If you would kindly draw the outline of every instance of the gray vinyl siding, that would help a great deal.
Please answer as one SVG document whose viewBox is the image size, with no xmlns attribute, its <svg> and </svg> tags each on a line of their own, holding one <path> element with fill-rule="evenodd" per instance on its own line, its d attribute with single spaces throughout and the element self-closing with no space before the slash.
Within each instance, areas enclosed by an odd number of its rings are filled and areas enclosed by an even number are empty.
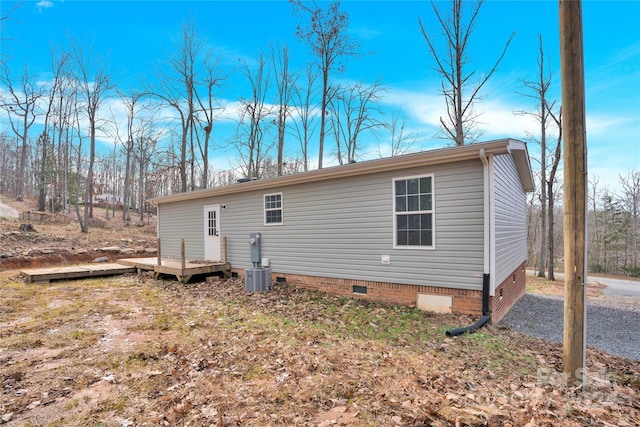
<svg viewBox="0 0 640 427">
<path fill-rule="evenodd" d="M 526 260 L 527 254 L 526 198 L 512 155 L 506 154 L 495 156 L 494 161 L 495 232 L 495 250 L 496 274 L 495 283 L 499 284 L 519 266 Z"/>
<path fill-rule="evenodd" d="M 249 233 L 261 232 L 262 257 L 270 258 L 270 266 L 273 272 L 469 289 L 481 289 L 483 266 L 483 177 L 481 161 L 477 160 L 405 170 L 401 172 L 385 172 L 363 176 L 335 179 L 281 187 L 272 190 L 243 192 L 191 201 L 160 204 L 159 220 L 163 256 L 179 256 L 179 240 L 181 233 L 195 244 L 187 244 L 187 258 L 203 258 L 203 205 L 224 204 L 228 207 L 220 212 L 220 233 L 228 239 L 228 259 L 234 269 L 250 268 Z M 393 179 L 434 173 L 435 249 L 393 249 Z M 264 225 L 263 196 L 282 192 L 283 210 L 283 225 Z M 390 255 L 391 264 L 381 264 L 381 255 Z"/>
<path fill-rule="evenodd" d="M 199 260 L 204 259 L 204 206 L 211 203 L 203 203 L 204 199 L 164 204 L 159 206 L 158 227 L 158 234 L 161 240 L 161 253 L 162 257 L 177 258 L 181 257 L 181 239 L 185 238 L 185 247 L 186 257 L 191 260 Z"/>
</svg>

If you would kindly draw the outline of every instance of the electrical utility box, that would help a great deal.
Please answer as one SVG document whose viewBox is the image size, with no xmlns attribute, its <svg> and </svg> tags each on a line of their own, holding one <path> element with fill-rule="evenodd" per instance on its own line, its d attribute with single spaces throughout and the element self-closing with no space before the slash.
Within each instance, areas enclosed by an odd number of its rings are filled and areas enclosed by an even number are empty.
<svg viewBox="0 0 640 427">
<path fill-rule="evenodd" d="M 249 239 L 250 249 L 250 256 L 253 267 L 259 267 L 261 262 L 261 255 L 260 242 L 261 238 L 260 233 L 250 233 Z"/>
</svg>

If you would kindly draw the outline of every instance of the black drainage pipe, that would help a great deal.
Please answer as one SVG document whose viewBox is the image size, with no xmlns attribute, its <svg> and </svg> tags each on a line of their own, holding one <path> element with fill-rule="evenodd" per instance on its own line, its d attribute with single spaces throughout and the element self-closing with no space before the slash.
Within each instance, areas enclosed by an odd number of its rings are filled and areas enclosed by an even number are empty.
<svg viewBox="0 0 640 427">
<path fill-rule="evenodd" d="M 490 288 L 489 274 L 484 274 L 483 277 L 482 310 L 483 315 L 478 321 L 471 325 L 466 327 L 457 328 L 446 331 L 446 336 L 451 337 L 457 336 L 466 333 L 470 333 L 474 332 L 484 326 L 485 324 L 490 323 L 491 319 L 489 307 L 489 298 Z"/>
</svg>

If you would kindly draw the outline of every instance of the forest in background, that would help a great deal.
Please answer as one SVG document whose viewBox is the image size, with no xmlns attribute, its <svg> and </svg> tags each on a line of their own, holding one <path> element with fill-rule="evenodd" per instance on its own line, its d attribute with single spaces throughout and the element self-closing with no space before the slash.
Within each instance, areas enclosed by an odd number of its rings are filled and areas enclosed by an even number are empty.
<svg viewBox="0 0 640 427">
<path fill-rule="evenodd" d="M 632 170 L 619 176 L 619 189 L 614 190 L 600 184 L 596 175 L 589 180 L 589 196 L 587 233 L 588 237 L 588 272 L 640 277 L 640 170 Z M 528 200 L 528 264 L 539 272 L 541 236 L 541 223 L 540 192 L 538 187 L 535 193 L 530 194 Z M 557 219 L 552 230 L 556 244 L 552 259 L 555 270 L 563 271 L 563 219 L 562 199 L 554 207 L 554 215 Z M 559 191 L 563 191 L 558 183 Z"/>
</svg>

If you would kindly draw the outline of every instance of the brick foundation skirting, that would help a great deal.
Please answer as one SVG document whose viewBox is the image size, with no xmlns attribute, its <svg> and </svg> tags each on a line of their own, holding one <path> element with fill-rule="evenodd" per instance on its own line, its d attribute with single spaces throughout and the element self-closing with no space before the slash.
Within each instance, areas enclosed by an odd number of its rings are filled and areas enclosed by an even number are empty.
<svg viewBox="0 0 640 427">
<path fill-rule="evenodd" d="M 482 307 L 482 291 L 457 289 L 429 286 L 415 285 L 336 278 L 321 277 L 273 272 L 272 277 L 274 282 L 283 277 L 288 284 L 292 284 L 298 287 L 325 292 L 335 295 L 381 302 L 392 305 L 416 306 L 417 294 L 426 294 L 452 296 L 452 312 L 460 314 L 481 315 Z M 243 279 L 244 270 L 235 269 L 231 270 Z M 354 287 L 359 287 L 362 293 L 366 287 L 366 294 L 354 292 Z"/>
<path fill-rule="evenodd" d="M 415 306 L 418 294 L 425 294 L 447 296 L 452 297 L 452 313 L 478 316 L 482 316 L 482 291 L 449 288 L 432 286 L 415 285 L 336 278 L 323 277 L 273 272 L 272 277 L 273 282 L 284 279 L 287 283 L 302 288 L 320 291 L 335 295 L 380 302 L 392 305 L 398 305 Z M 492 320 L 495 324 L 500 321 L 516 301 L 524 294 L 525 285 L 524 263 L 496 289 L 496 297 L 491 298 L 490 304 L 493 310 Z M 244 279 L 244 269 L 233 269 L 232 272 Z M 358 292 L 354 293 L 354 286 Z M 515 275 L 516 281 L 512 282 Z"/>
<path fill-rule="evenodd" d="M 526 288 L 526 263 L 523 263 L 506 278 L 496 289 L 495 294 L 491 299 L 492 321 L 494 324 L 499 323 L 518 300 L 525 294 Z"/>
</svg>

